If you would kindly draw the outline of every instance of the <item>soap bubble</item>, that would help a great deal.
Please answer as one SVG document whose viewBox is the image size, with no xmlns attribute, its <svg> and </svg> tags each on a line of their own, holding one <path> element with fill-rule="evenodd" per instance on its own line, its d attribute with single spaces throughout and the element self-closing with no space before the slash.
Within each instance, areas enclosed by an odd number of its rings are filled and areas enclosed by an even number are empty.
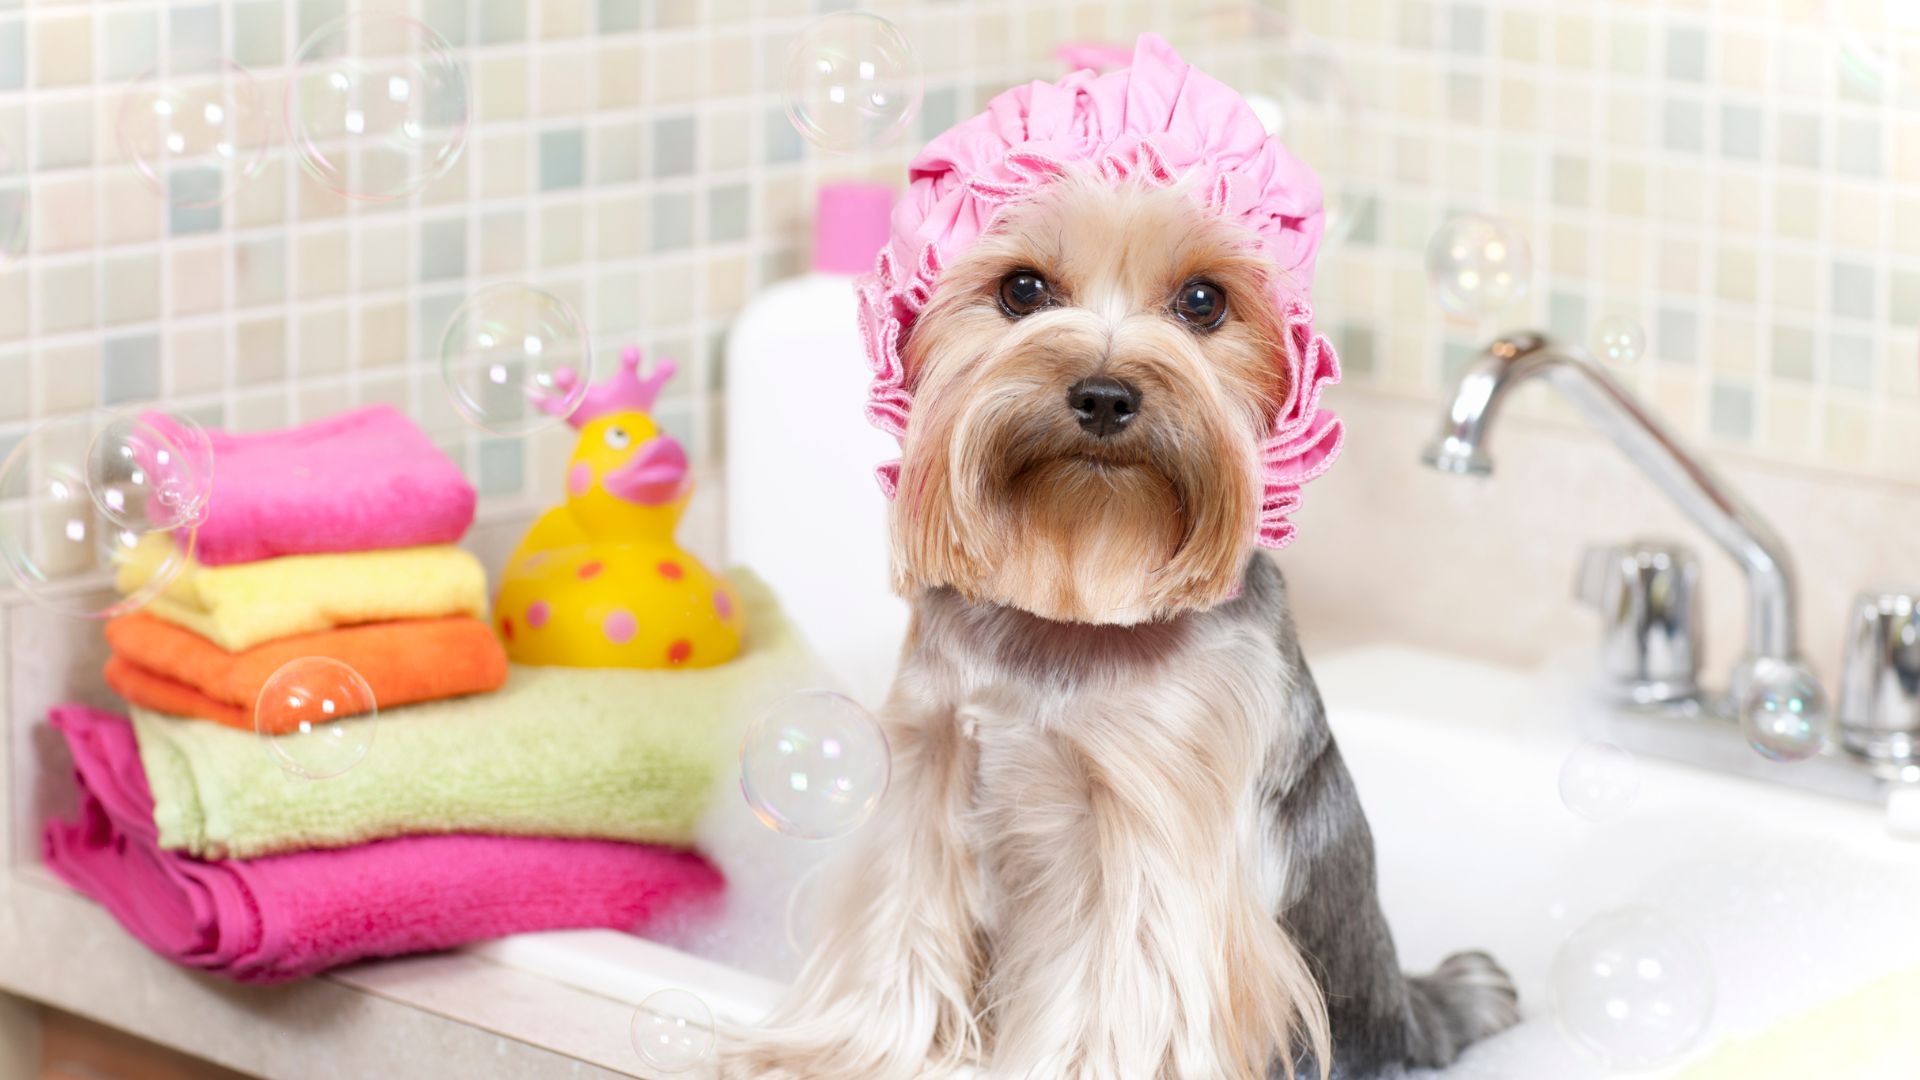
<svg viewBox="0 0 1920 1080">
<path fill-rule="evenodd" d="M 891 143 L 903 134 L 920 106 L 923 90 L 921 72 L 913 48 L 896 26 L 882 17 L 862 12 L 841 12 L 822 17 L 802 28 L 789 48 L 784 74 L 783 104 L 790 122 L 806 138 L 828 152 L 850 153 Z"/>
<path fill-rule="evenodd" d="M 1901 46 L 1920 40 L 1920 8 L 1899 0 L 1825 0 L 1826 15 L 1840 47 L 1837 59 L 1841 76 L 1859 95 L 1874 98 L 1912 78 L 1913 72 L 1903 70 Z M 1909 46 L 1906 59 L 1910 60 L 1914 54 Z"/>
<path fill-rule="evenodd" d="M 1798 665 L 1771 665 L 1758 671 L 1748 687 L 1738 710 L 1743 732 L 1750 746 L 1764 757 L 1777 761 L 1788 762 L 1805 760 L 1819 753 L 1826 739 L 1827 717 L 1824 694 L 1811 672 Z"/>
<path fill-rule="evenodd" d="M 1526 296 L 1531 272 L 1530 252 L 1525 237 L 1509 223 L 1481 215 L 1459 215 L 1448 220 L 1432 237 L 1426 252 L 1427 275 L 1441 306 L 1454 314 L 1481 315 L 1492 313 Z"/>
<path fill-rule="evenodd" d="M 705 1002 L 695 994 L 682 989 L 667 989 L 650 994 L 641 1002 L 630 1023 L 630 1035 L 635 1051 L 649 1067 L 662 1072 L 681 1073 L 697 1067 L 711 1055 L 715 1043 L 713 1013 Z"/>
<path fill-rule="evenodd" d="M 25 250 L 28 218 L 27 177 L 19 159 L 5 140 L 0 140 L 0 268 L 4 268 L 11 259 Z"/>
<path fill-rule="evenodd" d="M 1622 365 L 1631 364 L 1645 354 L 1646 336 L 1642 327 L 1632 319 L 1622 316 L 1606 316 L 1593 326 L 1593 351 L 1602 361 Z"/>
<path fill-rule="evenodd" d="M 125 414 L 97 410 L 54 420 L 28 433 L 0 465 L 0 559 L 28 599 L 46 609 L 77 617 L 108 618 L 140 608 L 171 585 L 190 560 L 195 540 L 194 519 L 184 519 L 171 529 L 139 514 L 120 521 L 105 512 L 112 499 L 95 494 L 90 481 L 92 451 L 102 434 L 116 429 Z M 148 573 L 143 582 L 123 595 L 112 595 L 89 576 L 117 570 L 127 561 L 139 562 Z M 174 454 L 170 442 L 150 442 L 148 447 Z"/>
<path fill-rule="evenodd" d="M 559 422 L 576 410 L 584 400 L 593 377 L 593 361 L 587 330 L 570 305 L 552 294 L 521 284 L 500 284 L 478 291 L 456 310 L 443 333 L 441 343 L 442 374 L 453 405 L 463 418 L 481 428 L 499 435 L 523 435 Z"/>
<path fill-rule="evenodd" d="M 1703 1032 L 1713 1012 L 1715 989 L 1712 965 L 1706 949 L 1689 933 L 1653 909 L 1629 908 L 1600 914 L 1575 931 L 1560 948 L 1550 968 L 1554 1010 L 1561 1026 L 1576 1044 L 1611 1068 L 1631 1069 L 1658 1066 L 1682 1054 Z"/>
<path fill-rule="evenodd" d="M 374 690 L 352 666 L 328 657 L 305 657 L 287 662 L 267 678 L 257 698 L 254 713 L 255 730 L 276 763 L 287 773 L 305 779 L 327 779 L 344 774 L 367 757 L 379 722 Z"/>
<path fill-rule="evenodd" d="M 1284 140 L 1289 151 L 1314 168 L 1322 183 L 1323 219 L 1322 246 L 1329 249 L 1349 236 L 1365 209 L 1368 197 L 1355 188 L 1355 178 L 1360 172 L 1360 141 L 1352 135 L 1365 122 L 1359 97 L 1350 87 L 1337 60 L 1326 51 L 1297 46 L 1285 51 L 1276 82 L 1265 93 L 1256 91 L 1247 99 L 1270 133 Z"/>
<path fill-rule="evenodd" d="M 118 118 L 118 142 L 123 158 L 155 192 L 177 207 L 206 207 L 226 202 L 263 167 L 270 139 L 269 110 L 256 78 L 243 67 L 221 59 L 210 71 L 168 76 L 153 71 L 132 84 L 123 97 Z"/>
<path fill-rule="evenodd" d="M 1323 209 L 1322 250 L 1330 248 L 1348 236 L 1366 210 L 1369 196 L 1360 189 L 1362 140 L 1354 136 L 1367 125 L 1366 107 L 1335 50 L 1299 30 L 1284 14 L 1258 5 L 1242 4 L 1212 8 L 1193 16 L 1201 21 L 1200 36 L 1219 41 L 1262 41 L 1261 61 L 1241 85 L 1244 99 L 1269 134 L 1281 140 L 1289 152 L 1313 168 L 1321 181 Z"/>
<path fill-rule="evenodd" d="M 1619 818 L 1629 810 L 1639 790 L 1640 779 L 1636 762 L 1628 752 L 1614 744 L 1590 740 L 1576 748 L 1565 760 L 1559 774 L 1559 788 L 1563 804 L 1575 814 L 1590 821 L 1603 822 Z"/>
<path fill-rule="evenodd" d="M 287 122 L 293 145 L 306 171 L 331 192 L 356 200 L 387 201 L 410 196 L 453 168 L 465 147 L 469 117 L 467 74 L 448 41 L 425 24 L 399 14 L 357 11 L 320 27 L 299 47 L 287 96 Z"/>
<path fill-rule="evenodd" d="M 814 840 L 833 839 L 850 834 L 871 816 L 886 788 L 890 773 L 890 755 L 885 736 L 872 716 L 856 702 L 841 694 L 824 690 L 804 690 L 781 698 L 747 728 L 740 751 L 742 789 L 750 807 L 766 826 L 787 835 Z"/>
<path fill-rule="evenodd" d="M 95 434 L 87 454 L 87 479 L 90 493 L 104 515 L 116 524 L 138 532 L 166 531 L 196 525 L 205 518 L 210 498 L 214 463 L 211 443 L 203 429 L 189 418 L 148 411 L 127 411 L 115 415 Z"/>
</svg>

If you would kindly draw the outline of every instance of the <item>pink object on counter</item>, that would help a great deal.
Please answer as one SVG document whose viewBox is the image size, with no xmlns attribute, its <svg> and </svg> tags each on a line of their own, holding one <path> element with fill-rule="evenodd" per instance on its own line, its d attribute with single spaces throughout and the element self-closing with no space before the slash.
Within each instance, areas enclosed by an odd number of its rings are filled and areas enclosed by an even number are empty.
<svg viewBox="0 0 1920 1080">
<path fill-rule="evenodd" d="M 818 193 L 813 242 L 812 267 L 816 272 L 849 275 L 865 273 L 872 268 L 877 254 L 888 243 L 891 213 L 896 193 L 890 186 L 881 184 L 843 182 L 824 185 Z"/>
<path fill-rule="evenodd" d="M 177 963 L 250 984 L 286 981 L 362 959 L 438 950 L 514 933 L 567 928 L 633 929 L 668 910 L 716 900 L 723 886 L 719 873 L 695 853 L 609 841 L 450 835 L 397 838 L 345 849 L 287 854 L 247 861 L 202 861 L 158 849 L 151 797 L 131 726 L 122 717 L 70 704 L 52 709 L 49 721 L 67 738 L 82 792 L 79 820 L 49 822 L 42 837 L 45 862 L 64 881 L 99 902 L 142 942 Z"/>
<path fill-rule="evenodd" d="M 1323 223 L 1320 183 L 1313 171 L 1267 133 L 1261 121 L 1237 92 L 1188 65 L 1162 37 L 1143 33 L 1136 42 L 1129 67 L 1104 74 L 1082 69 L 1057 82 L 1032 82 L 997 95 L 983 113 L 958 124 L 929 143 L 909 165 L 910 186 L 893 211 L 890 239 L 870 274 L 858 281 L 861 326 L 874 378 L 866 414 L 875 427 L 903 438 L 913 400 L 901 352 L 913 324 L 939 287 L 942 271 L 970 249 L 1000 212 L 1065 174 L 1093 175 L 1113 184 L 1138 182 L 1187 190 L 1208 212 L 1242 225 L 1274 269 L 1269 298 L 1286 328 L 1273 362 L 1287 371 L 1289 390 L 1263 449 L 1265 477 L 1257 542 L 1272 548 L 1291 542 L 1302 486 L 1329 468 L 1341 447 L 1342 427 L 1320 404 L 1322 390 L 1340 379 L 1332 345 L 1313 330 L 1309 294 Z M 877 470 L 887 496 L 897 494 L 899 461 Z"/>
<path fill-rule="evenodd" d="M 214 430 L 207 432 L 214 458 L 212 487 L 205 520 L 199 527 L 194 555 L 204 565 L 238 564 L 289 555 L 351 552 L 452 543 L 460 539 L 473 520 L 477 495 L 460 470 L 412 421 L 388 405 L 374 405 L 297 427 L 270 432 L 237 434 Z M 165 417 L 153 416 L 155 426 L 167 431 Z"/>
</svg>

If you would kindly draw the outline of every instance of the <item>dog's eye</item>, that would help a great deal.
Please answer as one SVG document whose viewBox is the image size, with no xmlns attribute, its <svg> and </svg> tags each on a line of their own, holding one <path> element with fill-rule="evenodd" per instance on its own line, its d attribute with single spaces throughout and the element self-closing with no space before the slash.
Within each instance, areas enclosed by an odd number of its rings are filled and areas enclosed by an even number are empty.
<svg viewBox="0 0 1920 1080">
<path fill-rule="evenodd" d="M 631 442 L 630 434 L 622 427 L 609 427 L 604 433 L 604 440 L 609 447 L 617 451 L 627 449 Z"/>
<path fill-rule="evenodd" d="M 1224 321 L 1227 311 L 1226 297 L 1218 287 L 1207 281 L 1193 281 L 1183 286 L 1175 297 L 1173 308 L 1176 315 L 1184 321 L 1200 329 L 1209 330 L 1216 328 Z"/>
<path fill-rule="evenodd" d="M 1053 295 L 1050 287 L 1044 278 L 1031 271 L 1015 271 L 1001 280 L 999 291 L 999 303 L 1004 313 L 1013 318 L 1023 317 L 1053 303 Z"/>
</svg>

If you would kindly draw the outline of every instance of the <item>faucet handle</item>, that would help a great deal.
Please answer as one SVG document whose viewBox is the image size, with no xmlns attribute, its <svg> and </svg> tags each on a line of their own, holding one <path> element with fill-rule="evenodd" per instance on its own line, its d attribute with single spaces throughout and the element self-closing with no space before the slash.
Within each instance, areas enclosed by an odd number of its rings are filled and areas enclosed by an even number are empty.
<svg viewBox="0 0 1920 1080">
<path fill-rule="evenodd" d="M 1856 597 L 1844 655 L 1837 717 L 1842 745 L 1852 753 L 1879 765 L 1900 766 L 1920 762 L 1920 587 L 1869 591 Z"/>
<path fill-rule="evenodd" d="M 1637 540 L 1622 544 L 1589 546 L 1583 557 L 1576 588 L 1576 596 L 1602 616 L 1600 662 L 1607 690 L 1621 702 L 1643 705 L 1684 700 L 1697 696 L 1702 634 L 1698 595 L 1700 564 L 1691 549 L 1674 541 Z"/>
</svg>

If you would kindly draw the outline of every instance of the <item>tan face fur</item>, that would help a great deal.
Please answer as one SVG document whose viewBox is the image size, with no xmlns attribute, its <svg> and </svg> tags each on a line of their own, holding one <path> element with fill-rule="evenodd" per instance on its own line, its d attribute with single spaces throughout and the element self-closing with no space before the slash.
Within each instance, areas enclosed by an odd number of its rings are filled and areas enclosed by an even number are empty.
<svg viewBox="0 0 1920 1080">
<path fill-rule="evenodd" d="M 1281 330 L 1267 292 L 1273 269 L 1238 231 L 1179 190 L 1068 177 L 1004 212 L 966 257 L 942 273 L 934 298 L 911 329 L 904 351 L 914 405 L 904 443 L 901 481 L 893 512 L 894 575 L 902 593 L 949 585 L 968 599 L 1014 606 L 1053 620 L 1127 624 L 1212 605 L 1232 595 L 1255 534 L 1261 489 L 1259 448 L 1285 395 Z M 1104 437 L 1084 427 L 1069 392 L 1089 380 L 1117 380 L 1136 395 L 1127 424 Z M 1217 328 L 1179 314 L 1175 301 L 1196 283 L 1211 284 L 1226 306 Z M 1003 287 L 1009 275 L 1026 273 L 1046 281 L 1048 302 L 1026 313 L 1009 313 Z"/>
</svg>

